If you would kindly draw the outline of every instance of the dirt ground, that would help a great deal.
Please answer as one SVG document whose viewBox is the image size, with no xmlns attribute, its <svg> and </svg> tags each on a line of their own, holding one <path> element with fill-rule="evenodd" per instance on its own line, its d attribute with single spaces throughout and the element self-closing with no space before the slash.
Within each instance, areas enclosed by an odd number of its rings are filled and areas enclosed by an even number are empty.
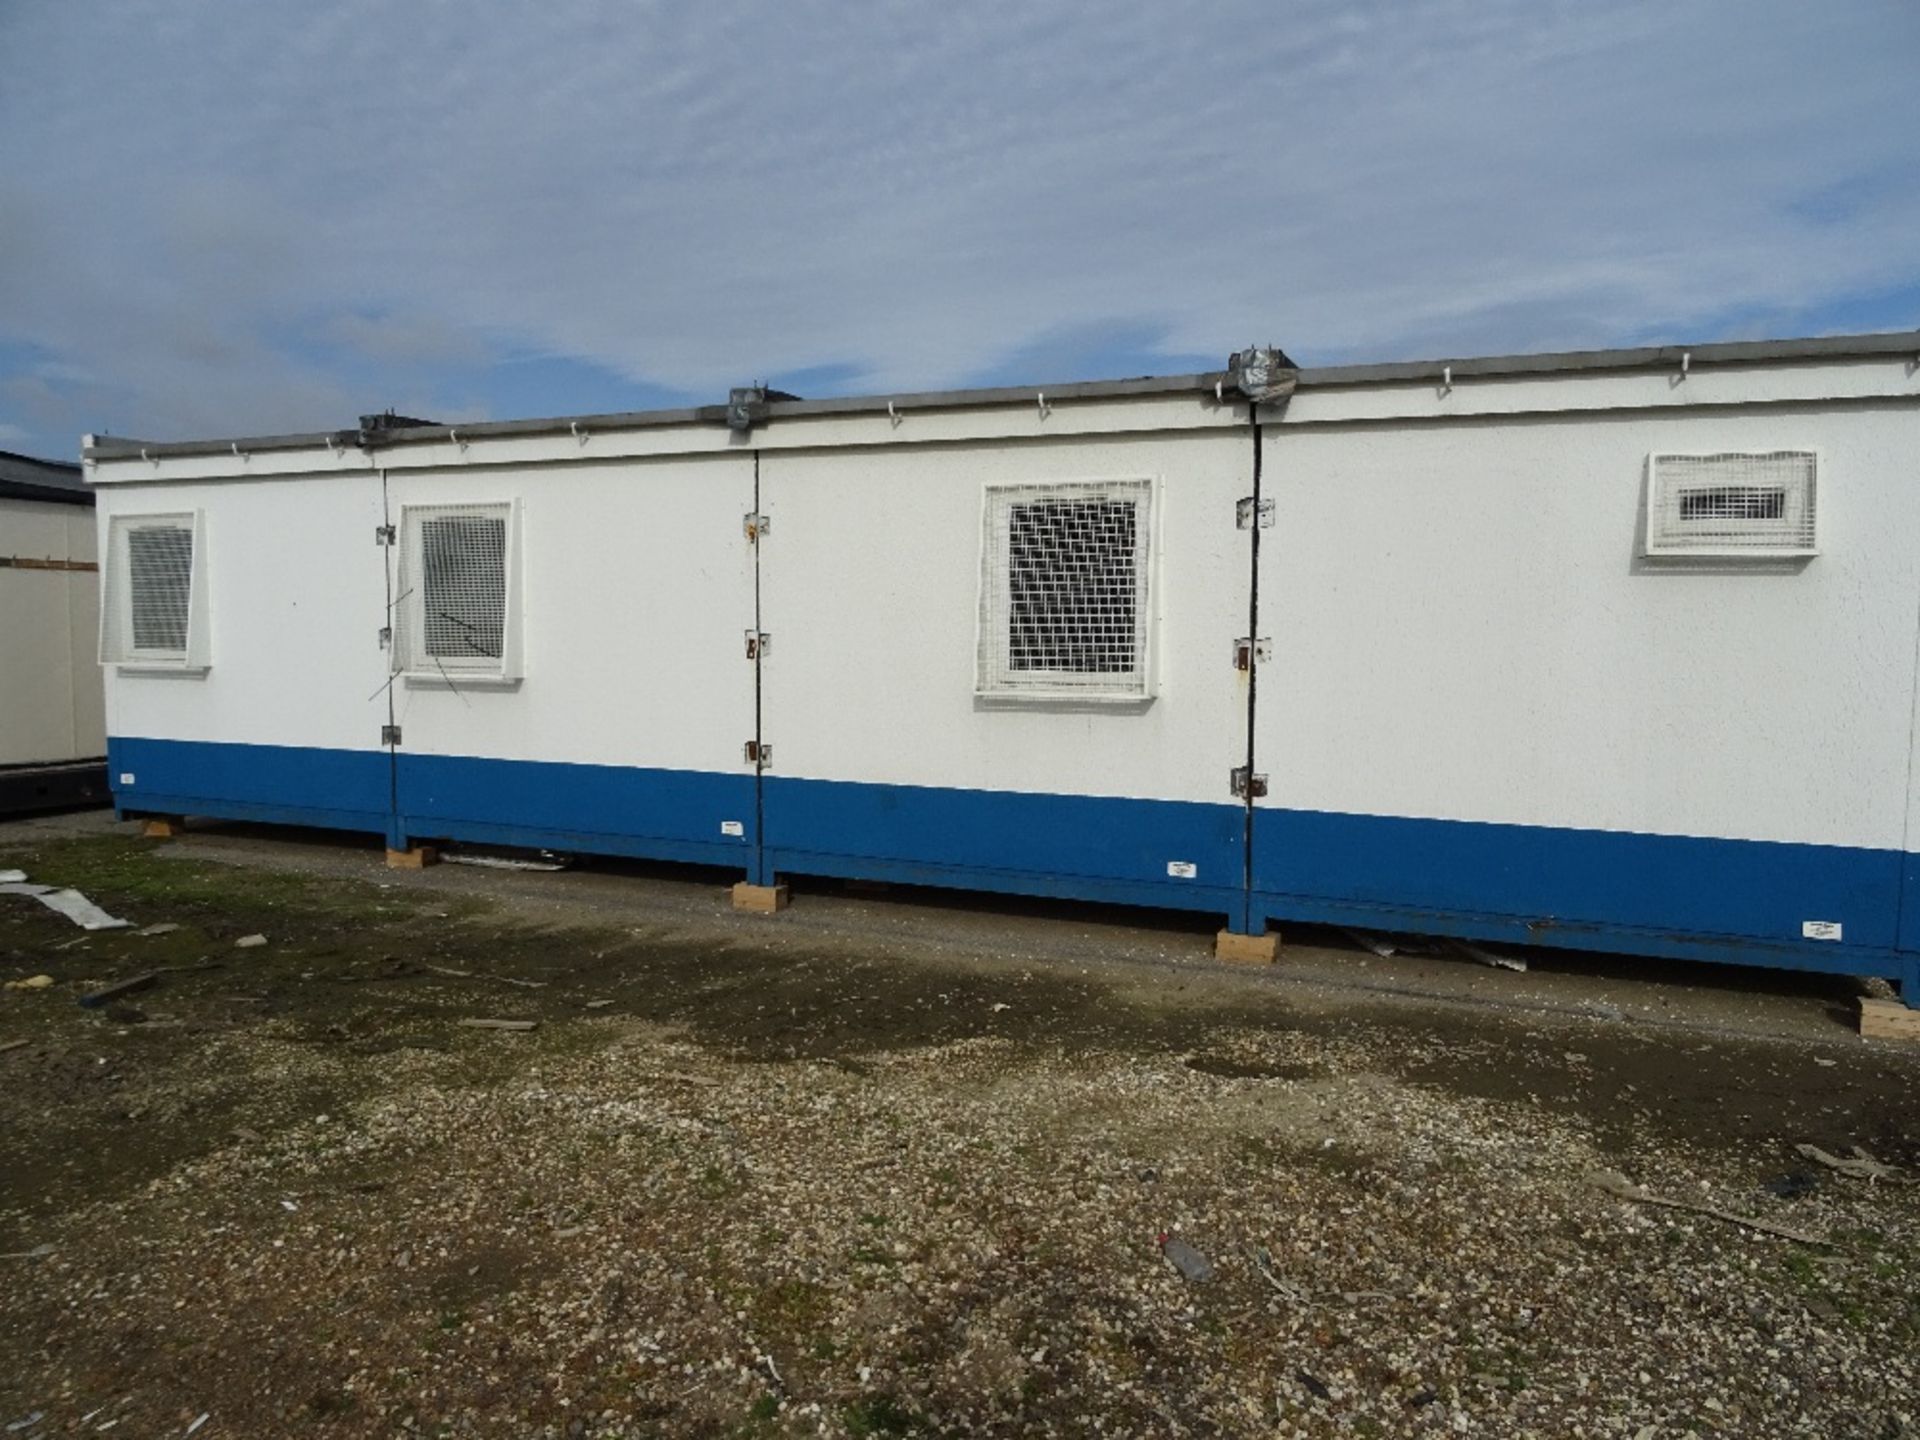
<svg viewBox="0 0 1920 1440">
<path fill-rule="evenodd" d="M 1894 1437 L 1920 1431 L 1920 1049 L 1862 1041 L 1849 1027 L 1853 982 L 1541 954 L 1523 976 L 1440 955 L 1378 957 L 1333 935 L 1304 935 L 1270 972 L 1216 966 L 1204 921 L 816 887 L 777 918 L 729 913 L 719 878 L 612 865 L 534 876 L 461 868 L 389 873 L 360 843 L 215 828 L 162 844 L 98 819 L 0 826 L 0 866 L 76 887 L 142 929 L 86 933 L 29 898 L 0 897 L 0 982 L 48 975 L 51 985 L 0 991 L 0 1435 L 234 1436 L 1337 1435 Z M 1859 1145 L 1892 1172 L 1862 1179 L 1805 1157 L 1799 1143 L 1848 1158 Z M 75 1002 L 101 983 L 157 971 L 156 983 L 98 1010 Z M 1595 1181 L 1606 1171 L 1686 1207 L 1623 1199 Z M 525 1033 L 465 1027 L 469 1019 L 535 1020 Z M 1194 1254 L 1212 1273 L 1192 1279 L 1171 1262 Z"/>
</svg>

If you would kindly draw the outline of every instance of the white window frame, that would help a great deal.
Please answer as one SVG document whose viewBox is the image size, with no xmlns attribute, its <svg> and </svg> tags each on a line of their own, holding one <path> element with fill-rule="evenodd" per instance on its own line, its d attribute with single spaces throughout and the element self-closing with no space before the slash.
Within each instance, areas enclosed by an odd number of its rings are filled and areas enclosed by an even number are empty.
<svg viewBox="0 0 1920 1440">
<path fill-rule="evenodd" d="M 391 653 L 394 671 L 409 688 L 508 689 L 521 685 L 524 675 L 521 635 L 522 586 L 520 502 L 516 500 L 428 501 L 401 505 L 395 533 L 401 551 L 396 579 L 395 626 Z M 502 654 L 498 657 L 434 657 L 425 653 L 425 597 L 421 587 L 424 567 L 422 520 L 429 518 L 464 515 L 504 518 L 504 604 L 502 620 Z"/>
<path fill-rule="evenodd" d="M 1803 447 L 1750 451 L 1658 452 L 1648 455 L 1646 531 L 1642 554 L 1649 558 L 1769 561 L 1811 557 L 1818 554 L 1819 494 L 1824 467 L 1821 452 Z M 1722 517 L 1690 521 L 1674 518 L 1670 524 L 1664 519 L 1669 492 L 1677 488 L 1709 490 L 1740 487 L 1746 483 L 1738 480 L 1680 479 L 1671 473 L 1672 462 L 1768 460 L 1783 457 L 1810 462 L 1809 474 L 1785 485 L 1784 513 L 1779 519 Z"/>
<path fill-rule="evenodd" d="M 160 512 L 121 512 L 106 517 L 105 591 L 100 609 L 99 660 L 124 675 L 203 675 L 211 668 L 205 513 L 197 509 Z M 138 648 L 134 643 L 132 578 L 128 536 L 132 530 L 161 524 L 189 530 L 191 541 L 187 624 L 184 647 L 176 649 Z"/>
<path fill-rule="evenodd" d="M 975 697 L 994 705 L 1073 703 L 1103 706 L 1143 706 L 1156 696 L 1156 678 L 1160 485 L 1156 476 L 1136 476 L 992 483 L 982 486 L 979 577 L 975 640 Z M 998 548 L 999 533 L 1013 504 L 1029 502 L 1130 499 L 1136 506 L 1134 623 L 1138 666 L 1126 673 L 1094 673 L 1074 671 L 1013 671 L 1008 624 L 1012 588 L 1007 555 Z"/>
</svg>

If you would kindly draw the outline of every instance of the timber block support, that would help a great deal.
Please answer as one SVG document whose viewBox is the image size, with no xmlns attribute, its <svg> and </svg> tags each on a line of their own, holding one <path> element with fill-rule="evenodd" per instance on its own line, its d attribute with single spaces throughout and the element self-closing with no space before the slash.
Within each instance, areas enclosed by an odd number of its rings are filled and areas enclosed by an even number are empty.
<svg viewBox="0 0 1920 1440">
<path fill-rule="evenodd" d="M 738 882 L 731 888 L 732 907 L 738 911 L 770 914 L 787 908 L 790 902 L 790 890 L 787 884 L 760 885 L 749 882 Z"/>
<path fill-rule="evenodd" d="M 387 868 L 417 870 L 426 868 L 439 863 L 439 852 L 433 845 L 413 844 L 401 849 L 389 848 L 385 851 Z"/>
<path fill-rule="evenodd" d="M 153 839 L 169 839 L 178 837 L 185 829 L 185 818 L 180 816 L 152 816 L 144 819 L 141 833 L 144 838 Z"/>
<path fill-rule="evenodd" d="M 1272 964 L 1276 962 L 1282 938 L 1278 931 L 1269 931 L 1258 934 L 1245 934 L 1223 929 L 1216 936 L 1215 957 L 1224 962 L 1248 964 Z"/>
<path fill-rule="evenodd" d="M 1859 1031 L 1863 1038 L 1905 1041 L 1920 1045 L 1920 1009 L 1911 1008 L 1901 1001 L 1863 998 L 1859 1002 Z"/>
</svg>

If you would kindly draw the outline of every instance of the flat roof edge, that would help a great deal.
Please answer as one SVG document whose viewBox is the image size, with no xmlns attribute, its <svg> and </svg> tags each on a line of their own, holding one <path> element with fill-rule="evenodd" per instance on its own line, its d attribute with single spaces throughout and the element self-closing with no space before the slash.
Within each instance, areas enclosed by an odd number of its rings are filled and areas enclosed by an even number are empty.
<svg viewBox="0 0 1920 1440">
<path fill-rule="evenodd" d="M 1515 378 L 1594 371 L 1675 368 L 1687 357 L 1700 364 L 1749 364 L 1801 360 L 1832 360 L 1912 354 L 1920 364 L 1920 329 L 1786 340 L 1732 341 L 1566 352 L 1521 354 L 1303 368 L 1297 374 L 1300 388 L 1347 387 L 1437 380 L 1449 368 L 1455 377 Z M 777 419 L 987 407 L 1033 401 L 1040 395 L 1063 401 L 1210 393 L 1226 377 L 1223 370 L 1196 374 L 768 402 L 761 423 Z M 727 406 L 717 404 L 690 408 L 577 415 L 404 428 L 385 433 L 369 454 L 391 446 L 445 441 L 455 433 L 474 439 L 649 428 L 691 424 L 725 425 Z M 339 431 L 162 442 L 90 436 L 82 454 L 90 461 L 357 447 L 358 431 Z"/>
</svg>

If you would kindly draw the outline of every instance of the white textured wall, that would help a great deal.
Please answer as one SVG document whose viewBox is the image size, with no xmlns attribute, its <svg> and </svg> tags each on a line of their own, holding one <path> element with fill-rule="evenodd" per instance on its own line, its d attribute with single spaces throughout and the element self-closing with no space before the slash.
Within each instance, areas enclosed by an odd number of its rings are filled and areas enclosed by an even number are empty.
<svg viewBox="0 0 1920 1440">
<path fill-rule="evenodd" d="M 1826 405 L 1317 427 L 1285 422 L 1267 427 L 1265 484 L 1278 509 L 1263 552 L 1262 628 L 1276 639 L 1276 677 L 1261 689 L 1258 753 L 1272 780 L 1267 805 L 1304 809 L 1894 848 L 1904 842 L 1920 571 L 1920 413 L 1909 407 Z M 1674 570 L 1637 560 L 1637 539 L 1649 451 L 1818 449 L 1821 555 L 1797 569 Z"/>
<path fill-rule="evenodd" d="M 108 732 L 116 736 L 372 750 L 378 748 L 380 725 L 385 722 L 386 661 L 376 639 L 385 611 L 384 550 L 374 542 L 382 511 L 378 475 L 366 472 L 301 479 L 100 486 L 97 493 L 101 535 L 116 514 L 203 512 L 204 552 L 196 560 L 207 594 L 210 666 L 204 674 L 154 674 L 106 667 Z"/>
<path fill-rule="evenodd" d="M 514 690 L 395 687 L 396 707 L 409 752 L 748 773 L 741 747 L 753 734 L 753 673 L 744 651 L 744 633 L 753 626 L 753 556 L 741 524 L 753 501 L 753 462 L 750 453 L 703 457 L 494 467 L 471 465 L 392 472 L 389 497 L 396 525 L 403 505 L 520 501 L 524 681 Z"/>
<path fill-rule="evenodd" d="M 1232 664 L 1231 642 L 1246 630 L 1249 576 L 1234 502 L 1249 489 L 1251 446 L 1248 428 L 1224 420 L 1212 430 L 1019 444 L 992 443 L 768 454 L 762 461 L 762 507 L 775 525 L 761 555 L 764 606 L 773 641 L 765 667 L 765 735 L 775 747 L 776 774 L 806 778 L 1230 803 L 1228 771 L 1244 761 L 1245 689 Z M 1156 481 L 1156 696 L 1147 707 L 976 702 L 974 674 L 983 486 L 992 483 L 1135 479 Z"/>
</svg>

